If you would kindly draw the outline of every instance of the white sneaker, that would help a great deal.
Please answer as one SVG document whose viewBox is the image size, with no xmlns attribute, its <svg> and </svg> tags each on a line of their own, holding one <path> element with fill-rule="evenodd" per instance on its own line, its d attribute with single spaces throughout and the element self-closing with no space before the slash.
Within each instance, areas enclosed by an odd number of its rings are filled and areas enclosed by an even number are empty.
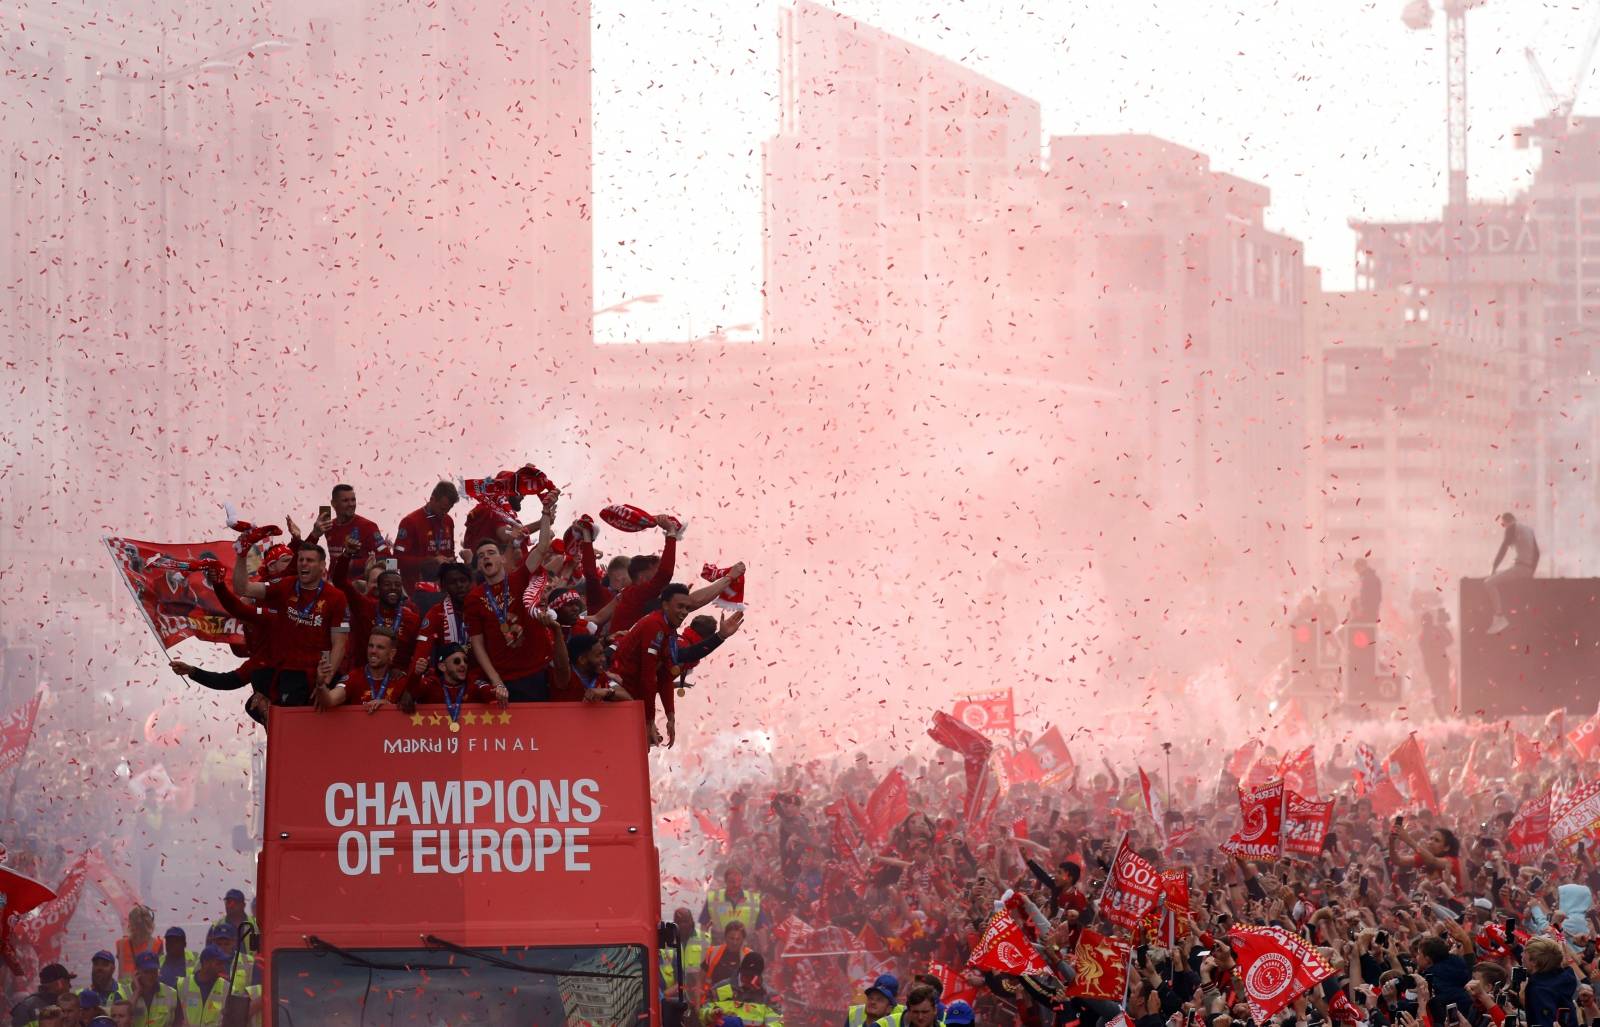
<svg viewBox="0 0 1600 1027">
<path fill-rule="evenodd" d="M 1494 617 L 1487 629 L 1487 633 L 1491 635 L 1496 635 L 1504 631 L 1509 627 L 1509 623 L 1503 615 Z"/>
</svg>

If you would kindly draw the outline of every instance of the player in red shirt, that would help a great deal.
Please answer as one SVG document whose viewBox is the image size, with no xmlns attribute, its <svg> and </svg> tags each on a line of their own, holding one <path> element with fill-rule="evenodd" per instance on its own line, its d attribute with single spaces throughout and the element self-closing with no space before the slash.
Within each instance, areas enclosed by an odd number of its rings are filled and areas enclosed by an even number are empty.
<svg viewBox="0 0 1600 1027">
<path fill-rule="evenodd" d="M 667 533 L 661 556 L 637 555 L 629 560 L 629 574 L 631 582 L 616 598 L 616 604 L 607 627 L 614 636 L 627 631 L 646 613 L 654 609 L 662 590 L 671 582 L 675 563 L 678 522 L 665 515 L 657 516 L 657 524 Z"/>
<path fill-rule="evenodd" d="M 435 580 L 439 567 L 455 558 L 455 525 L 449 513 L 460 499 L 456 485 L 443 480 L 435 486 L 427 503 L 401 520 L 395 536 L 394 551 L 407 592 L 415 592 L 419 582 Z"/>
<path fill-rule="evenodd" d="M 316 543 L 320 537 L 326 539 L 328 553 L 350 552 L 353 566 L 364 570 L 369 557 L 387 546 L 376 523 L 356 514 L 356 497 L 354 488 L 347 484 L 339 484 L 333 488 L 331 496 L 331 517 L 319 517 L 307 541 Z"/>
<path fill-rule="evenodd" d="M 662 590 L 659 609 L 638 621 L 619 642 L 612 669 L 624 689 L 647 703 L 652 744 L 662 740 L 654 725 L 655 701 L 660 698 L 667 722 L 666 745 L 670 748 L 675 742 L 675 710 L 673 681 L 681 664 L 702 659 L 738 630 L 742 622 L 742 613 L 736 613 L 724 621 L 716 634 L 693 646 L 680 646 L 677 632 L 689 613 L 715 599 L 730 580 L 745 572 L 743 564 L 739 562 L 722 578 L 692 593 L 685 584 L 672 583 Z"/>
<path fill-rule="evenodd" d="M 466 601 L 473 588 L 472 571 L 463 563 L 448 563 L 438 569 L 437 580 L 444 597 L 424 614 L 413 650 L 412 663 L 414 675 L 420 677 L 427 671 L 435 656 L 437 647 L 451 643 L 465 645 L 471 641 L 465 615 Z"/>
<path fill-rule="evenodd" d="M 466 622 L 475 663 L 492 685 L 506 688 L 513 702 L 533 702 L 549 700 L 549 666 L 553 652 L 552 633 L 524 602 L 524 593 L 550 547 L 549 514 L 541 522 L 541 541 L 522 562 L 509 570 L 499 542 L 481 541 L 474 555 L 483 581 L 466 599 Z"/>
<path fill-rule="evenodd" d="M 461 708 L 466 703 L 477 705 L 498 705 L 502 710 L 506 707 L 508 696 L 504 686 L 494 686 L 480 678 L 474 678 L 469 673 L 468 657 L 464 646 L 451 642 L 441 648 L 435 669 L 414 685 L 411 694 L 414 704 L 403 705 L 402 709 L 409 713 L 415 704 L 443 704 L 453 725 L 459 721 Z"/>
<path fill-rule="evenodd" d="M 251 686 L 277 704 L 288 706 L 314 705 L 319 709 L 327 708 L 334 669 L 342 665 L 349 632 L 348 608 L 344 594 L 325 579 L 326 556 L 319 545 L 304 541 L 296 552 L 296 575 L 270 585 L 248 581 L 245 560 L 236 560 L 233 572 L 233 592 L 242 597 L 257 600 L 267 619 L 268 641 L 263 656 L 263 665 L 252 674 Z"/>
<path fill-rule="evenodd" d="M 353 671 L 366 657 L 366 639 L 375 625 L 386 626 L 396 640 L 395 663 L 403 668 L 410 665 L 414 646 L 419 634 L 421 616 L 413 604 L 406 601 L 400 573 L 395 570 L 381 569 L 376 579 L 375 586 L 364 593 L 353 588 L 349 580 L 350 558 L 342 554 L 333 563 L 332 582 L 346 594 L 350 615 L 350 636 L 345 664 L 341 672 Z"/>
<path fill-rule="evenodd" d="M 398 639 L 387 626 L 379 625 L 370 630 L 367 641 L 365 665 L 349 673 L 341 683 L 331 689 L 332 705 L 341 705 L 347 702 L 359 702 L 371 713 L 391 705 L 404 706 L 413 682 L 405 666 L 397 661 Z"/>
<path fill-rule="evenodd" d="M 605 670 L 606 648 L 597 635 L 575 635 L 567 640 L 564 647 L 568 655 L 568 671 L 565 685 L 552 687 L 552 700 L 593 702 L 630 700 L 632 696 L 625 690 Z"/>
</svg>

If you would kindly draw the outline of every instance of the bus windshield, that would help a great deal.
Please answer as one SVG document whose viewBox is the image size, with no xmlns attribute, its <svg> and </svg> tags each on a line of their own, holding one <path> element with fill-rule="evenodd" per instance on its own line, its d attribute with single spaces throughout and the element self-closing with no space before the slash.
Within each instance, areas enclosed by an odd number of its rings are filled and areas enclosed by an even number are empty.
<svg viewBox="0 0 1600 1027">
<path fill-rule="evenodd" d="M 491 947 L 468 951 L 437 947 L 401 949 L 279 949 L 271 956 L 276 1027 L 347 1024 L 354 1027 L 453 1027 L 470 1024 L 515 1027 L 565 1027 L 569 1025 L 635 1025 L 648 1015 L 644 947 L 622 945 L 590 947 Z"/>
</svg>

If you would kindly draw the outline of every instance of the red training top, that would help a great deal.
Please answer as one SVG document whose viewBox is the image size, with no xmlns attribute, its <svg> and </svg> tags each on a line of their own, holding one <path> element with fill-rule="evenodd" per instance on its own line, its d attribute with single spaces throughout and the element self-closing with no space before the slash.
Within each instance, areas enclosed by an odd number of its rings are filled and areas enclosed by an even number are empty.
<svg viewBox="0 0 1600 1027">
<path fill-rule="evenodd" d="M 394 549 L 399 568 L 408 591 L 415 587 L 424 561 L 431 556 L 447 562 L 455 558 L 454 542 L 455 530 L 452 518 L 447 514 L 435 517 L 424 507 L 409 514 L 401 521 L 395 536 Z"/>
<path fill-rule="evenodd" d="M 352 556 L 353 566 L 362 567 L 369 556 L 379 550 L 380 530 L 375 523 L 357 514 L 348 522 L 334 521 L 323 537 L 330 559 L 339 557 L 349 543 L 355 545 Z"/>
<path fill-rule="evenodd" d="M 525 678 L 537 673 L 551 662 L 553 647 L 549 631 L 529 613 L 522 599 L 532 577 L 526 566 L 518 564 L 496 587 L 484 582 L 472 590 L 466 601 L 465 618 L 470 636 L 482 636 L 490 662 L 502 680 Z"/>
<path fill-rule="evenodd" d="M 269 586 L 260 606 L 269 619 L 269 640 L 263 663 L 276 669 L 315 673 L 322 653 L 332 650 L 332 633 L 349 631 L 348 605 L 344 593 L 325 580 L 311 589 L 301 589 L 297 578 L 288 578 Z"/>
<path fill-rule="evenodd" d="M 643 583 L 630 584 L 618 597 L 608 628 L 613 635 L 628 631 L 652 606 L 657 605 L 661 590 L 671 582 L 675 564 L 676 540 L 668 535 L 663 547 L 658 568 L 654 575 Z"/>
</svg>

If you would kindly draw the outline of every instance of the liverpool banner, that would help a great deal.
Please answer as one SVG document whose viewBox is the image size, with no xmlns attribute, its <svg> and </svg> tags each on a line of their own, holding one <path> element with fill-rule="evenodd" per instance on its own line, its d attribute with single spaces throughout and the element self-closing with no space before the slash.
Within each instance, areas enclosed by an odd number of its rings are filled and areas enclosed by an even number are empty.
<svg viewBox="0 0 1600 1027">
<path fill-rule="evenodd" d="M 231 575 L 235 557 L 232 541 L 179 544 L 153 543 L 109 536 L 103 540 L 122 579 L 148 625 L 165 649 L 188 637 L 221 644 L 235 644 L 243 642 L 243 625 L 226 613 L 203 572 L 209 567 Z"/>
</svg>

